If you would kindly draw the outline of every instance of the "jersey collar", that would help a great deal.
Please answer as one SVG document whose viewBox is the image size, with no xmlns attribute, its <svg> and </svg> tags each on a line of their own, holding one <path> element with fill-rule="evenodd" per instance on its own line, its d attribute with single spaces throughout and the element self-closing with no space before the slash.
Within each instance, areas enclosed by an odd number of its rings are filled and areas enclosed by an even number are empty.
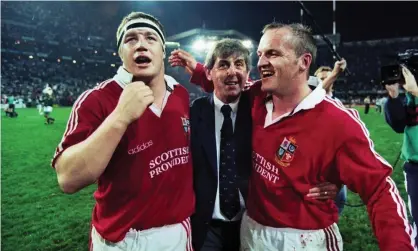
<svg viewBox="0 0 418 251">
<path fill-rule="evenodd" d="M 267 97 L 266 106 L 267 113 L 266 115 L 264 128 L 277 122 L 286 117 L 288 117 L 292 116 L 298 112 L 302 110 L 308 110 L 313 108 L 318 104 L 323 101 L 326 95 L 326 93 L 322 86 L 322 83 L 319 83 L 317 87 L 306 97 L 300 102 L 292 112 L 287 113 L 282 116 L 279 117 L 272 121 L 273 103 L 272 98 Z"/>
<path fill-rule="evenodd" d="M 133 78 L 133 74 L 132 74 L 125 69 L 124 70 L 123 66 L 120 66 L 116 74 L 113 78 L 121 87 L 123 90 L 127 84 L 131 83 Z M 170 92 L 175 88 L 173 87 L 179 83 L 172 77 L 168 75 L 164 75 L 165 83 L 166 81 L 167 88 Z"/>
</svg>

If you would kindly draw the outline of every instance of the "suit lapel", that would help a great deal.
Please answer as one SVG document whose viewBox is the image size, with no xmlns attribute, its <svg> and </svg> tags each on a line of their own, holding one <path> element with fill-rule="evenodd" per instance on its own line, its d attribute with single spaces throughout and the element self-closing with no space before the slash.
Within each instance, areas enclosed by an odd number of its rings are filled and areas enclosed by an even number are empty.
<svg viewBox="0 0 418 251">
<path fill-rule="evenodd" d="M 250 148 L 251 148 L 252 127 L 250 103 L 249 97 L 247 93 L 243 92 L 240 98 L 235 124 L 234 137 L 236 153 L 237 172 L 241 178 L 239 179 L 240 185 L 240 190 L 245 199 L 247 198 L 248 190 L 248 179 L 251 169 L 251 159 L 252 161 L 251 155 L 252 153 Z"/>
<path fill-rule="evenodd" d="M 200 127 L 202 139 L 202 144 L 212 169 L 214 172 L 215 176 L 217 176 L 217 158 L 216 149 L 215 126 L 215 116 L 214 107 L 213 94 L 207 97 L 207 102 L 205 106 L 204 105 L 200 114 L 201 128 Z"/>
<path fill-rule="evenodd" d="M 247 95 L 241 95 L 238 107 L 236 120 L 235 123 L 234 138 L 236 146 L 237 154 L 238 155 L 239 155 L 243 140 L 245 137 L 249 137 L 249 135 L 247 135 L 249 131 L 248 118 L 249 117 L 248 112 L 249 111 Z"/>
</svg>

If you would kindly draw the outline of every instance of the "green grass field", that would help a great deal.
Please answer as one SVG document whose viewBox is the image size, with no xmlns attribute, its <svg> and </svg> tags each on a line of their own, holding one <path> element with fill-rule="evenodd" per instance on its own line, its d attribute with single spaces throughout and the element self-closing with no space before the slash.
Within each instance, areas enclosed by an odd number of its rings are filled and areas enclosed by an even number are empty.
<svg viewBox="0 0 418 251">
<path fill-rule="evenodd" d="M 92 195 L 95 187 L 91 186 L 74 195 L 65 195 L 59 190 L 55 173 L 50 166 L 51 158 L 57 145 L 61 139 L 70 112 L 70 108 L 55 108 L 53 115 L 56 119 L 55 125 L 44 125 L 43 117 L 34 109 L 18 109 L 19 117 L 15 119 L 6 118 L 2 113 L 1 142 L 1 175 L 1 251 L 63 251 L 88 250 L 88 240 L 91 212 L 94 201 Z M 372 233 L 365 207 L 350 208 L 346 207 L 340 220 L 339 224 L 344 240 L 344 250 L 353 251 L 359 250 L 364 251 L 378 250 L 377 243 Z M 373 109 L 370 114 L 362 117 L 369 130 L 377 151 L 393 165 L 401 146 L 402 136 L 395 134 L 384 121 L 383 116 L 376 114 Z M 404 199 L 406 199 L 402 169 L 400 162 L 395 169 L 393 177 Z M 357 204 L 361 202 L 357 195 L 350 193 L 348 203 Z"/>
</svg>

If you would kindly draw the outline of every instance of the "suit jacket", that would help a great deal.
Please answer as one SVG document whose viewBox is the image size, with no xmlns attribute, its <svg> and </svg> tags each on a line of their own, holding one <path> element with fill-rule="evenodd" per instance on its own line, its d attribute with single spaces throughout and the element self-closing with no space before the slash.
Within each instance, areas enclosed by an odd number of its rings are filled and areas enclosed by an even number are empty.
<svg viewBox="0 0 418 251">
<path fill-rule="evenodd" d="M 200 98 L 195 100 L 192 105 L 190 114 L 191 126 L 191 150 L 193 162 L 194 182 L 194 188 L 196 196 L 196 209 L 195 213 L 191 218 L 193 247 L 198 251 L 202 246 L 205 240 L 214 209 L 217 187 L 217 158 L 215 134 L 215 121 L 213 93 L 209 96 Z M 252 126 L 250 102 L 248 93 L 244 92 L 241 95 L 236 117 L 234 133 L 236 160 L 239 179 L 239 189 L 245 201 L 248 193 L 248 181 L 252 165 L 252 149 L 251 140 Z"/>
</svg>

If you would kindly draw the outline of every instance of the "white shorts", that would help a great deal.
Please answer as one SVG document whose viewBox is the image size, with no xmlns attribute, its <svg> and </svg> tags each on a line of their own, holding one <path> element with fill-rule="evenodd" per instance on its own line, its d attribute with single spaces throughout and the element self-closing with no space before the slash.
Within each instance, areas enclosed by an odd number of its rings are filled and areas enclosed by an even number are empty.
<svg viewBox="0 0 418 251">
<path fill-rule="evenodd" d="M 245 212 L 242 221 L 240 236 L 241 244 L 241 251 L 257 251 L 261 250 L 266 251 L 317 251 L 343 251 L 343 242 L 337 224 L 333 224 L 326 229 L 316 230 L 301 230 L 289 228 L 275 228 L 262 225 L 251 219 Z"/>
<path fill-rule="evenodd" d="M 54 109 L 50 106 L 46 106 L 45 108 L 44 106 L 44 113 L 51 113 L 53 110 Z"/>
<path fill-rule="evenodd" d="M 122 241 L 115 243 L 103 239 L 93 226 L 91 234 L 91 245 L 90 251 L 157 251 L 192 251 L 191 230 L 190 220 L 189 218 L 181 223 L 139 231 L 132 229 L 128 232 Z"/>
</svg>

